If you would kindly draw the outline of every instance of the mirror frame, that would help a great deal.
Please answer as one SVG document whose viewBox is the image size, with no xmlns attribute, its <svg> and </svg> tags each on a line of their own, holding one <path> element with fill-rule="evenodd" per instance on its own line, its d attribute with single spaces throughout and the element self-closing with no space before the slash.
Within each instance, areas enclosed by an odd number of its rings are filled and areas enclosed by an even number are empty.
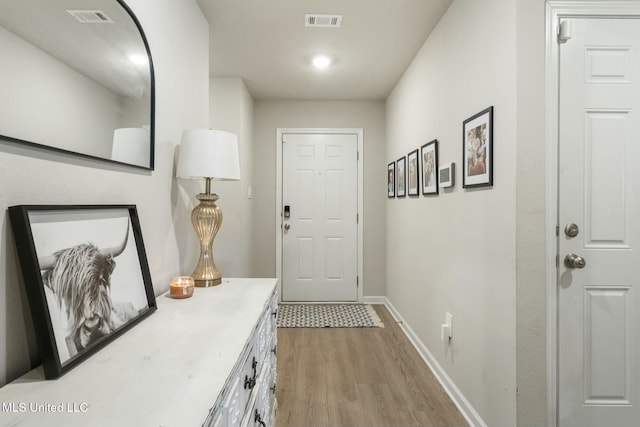
<svg viewBox="0 0 640 427">
<path fill-rule="evenodd" d="M 150 88 L 150 137 L 149 141 L 150 147 L 150 152 L 149 167 L 145 166 L 113 160 L 112 159 L 79 152 L 32 141 L 24 140 L 6 135 L 0 134 L 0 139 L 11 142 L 22 144 L 47 151 L 52 151 L 58 153 L 66 154 L 78 157 L 127 166 L 130 167 L 152 171 L 154 170 L 155 156 L 155 72 L 150 47 L 145 33 L 138 19 L 135 14 L 125 2 L 125 0 L 115 0 L 129 15 L 138 30 L 144 44 L 148 58 L 149 66 Z"/>
</svg>

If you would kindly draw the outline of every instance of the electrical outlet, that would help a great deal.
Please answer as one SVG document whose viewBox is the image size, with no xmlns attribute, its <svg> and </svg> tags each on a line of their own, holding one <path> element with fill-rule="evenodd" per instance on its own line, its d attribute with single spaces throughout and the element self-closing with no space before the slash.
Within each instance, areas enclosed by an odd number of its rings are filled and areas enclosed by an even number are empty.
<svg viewBox="0 0 640 427">
<path fill-rule="evenodd" d="M 445 342 L 446 343 L 450 342 L 452 338 L 452 327 L 453 317 L 450 313 L 446 312 L 445 317 L 445 321 L 446 322 L 441 325 L 441 341 Z"/>
<path fill-rule="evenodd" d="M 442 324 L 441 327 L 441 341 L 448 343 L 449 339 L 449 328 L 447 324 Z"/>
</svg>

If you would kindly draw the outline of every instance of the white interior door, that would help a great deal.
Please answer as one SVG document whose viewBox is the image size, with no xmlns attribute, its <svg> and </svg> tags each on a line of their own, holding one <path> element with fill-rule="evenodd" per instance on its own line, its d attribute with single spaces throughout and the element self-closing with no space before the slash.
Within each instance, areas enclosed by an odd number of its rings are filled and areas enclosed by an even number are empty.
<svg viewBox="0 0 640 427">
<path fill-rule="evenodd" d="M 358 207 L 357 156 L 358 144 L 357 135 L 351 134 L 284 134 L 282 145 L 282 297 L 283 301 L 356 301 L 358 296 L 357 281 L 358 237 L 357 214 Z"/>
<path fill-rule="evenodd" d="M 637 162 L 640 158 L 640 19 L 621 19 L 576 18 L 561 24 L 570 38 L 560 45 L 559 165 L 558 310 L 558 426 L 601 426 L 616 427 L 640 425 L 640 338 L 639 312 L 640 290 L 640 168 Z M 565 257 L 574 253 L 573 267 L 565 265 Z M 578 230 L 564 230 L 571 224 L 575 224 Z"/>
</svg>

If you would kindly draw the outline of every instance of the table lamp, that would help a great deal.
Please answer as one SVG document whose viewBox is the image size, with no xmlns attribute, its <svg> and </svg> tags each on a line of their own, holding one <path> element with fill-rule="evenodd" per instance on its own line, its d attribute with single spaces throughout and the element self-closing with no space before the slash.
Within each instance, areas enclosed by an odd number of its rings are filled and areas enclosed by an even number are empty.
<svg viewBox="0 0 640 427">
<path fill-rule="evenodd" d="M 192 211 L 191 218 L 195 231 L 200 241 L 201 250 L 198 263 L 192 275 L 197 287 L 208 287 L 217 285 L 221 283 L 221 275 L 214 263 L 212 247 L 214 239 L 222 223 L 222 211 L 214 204 L 218 199 L 217 195 L 211 193 L 211 180 L 240 180 L 240 174 L 237 135 L 225 131 L 201 129 L 191 129 L 183 132 L 176 174 L 177 178 L 206 179 L 205 192 L 195 196 L 200 202 Z"/>
</svg>

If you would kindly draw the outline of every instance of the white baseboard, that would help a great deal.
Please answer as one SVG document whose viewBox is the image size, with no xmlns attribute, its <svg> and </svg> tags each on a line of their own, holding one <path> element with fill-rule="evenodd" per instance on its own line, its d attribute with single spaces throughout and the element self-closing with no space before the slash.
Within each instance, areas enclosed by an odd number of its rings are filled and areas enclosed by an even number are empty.
<svg viewBox="0 0 640 427">
<path fill-rule="evenodd" d="M 365 297 L 365 303 L 374 304 L 384 304 L 423 359 L 439 382 L 471 427 L 487 427 L 487 425 L 451 379 L 415 333 L 402 317 L 387 297 Z"/>
<path fill-rule="evenodd" d="M 385 296 L 364 296 L 363 301 L 364 304 L 382 305 L 386 305 L 388 300 Z"/>
</svg>

